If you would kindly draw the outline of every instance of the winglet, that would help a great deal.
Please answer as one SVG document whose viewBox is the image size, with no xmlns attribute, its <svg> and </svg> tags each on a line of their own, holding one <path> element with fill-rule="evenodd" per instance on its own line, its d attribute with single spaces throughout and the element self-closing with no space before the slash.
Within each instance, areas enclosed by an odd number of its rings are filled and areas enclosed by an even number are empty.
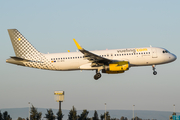
<svg viewBox="0 0 180 120">
<path fill-rule="evenodd" d="M 74 41 L 78 49 L 81 50 L 83 49 L 75 39 L 73 38 Z"/>
</svg>

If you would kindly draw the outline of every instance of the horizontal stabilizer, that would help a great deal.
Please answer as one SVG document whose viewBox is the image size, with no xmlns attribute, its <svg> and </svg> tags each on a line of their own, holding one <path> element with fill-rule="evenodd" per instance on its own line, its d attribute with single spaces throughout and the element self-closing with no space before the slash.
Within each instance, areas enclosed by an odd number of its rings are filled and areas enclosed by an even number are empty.
<svg viewBox="0 0 180 120">
<path fill-rule="evenodd" d="M 10 57 L 15 60 L 20 61 L 29 62 L 30 60 L 25 59 L 18 57 L 14 56 Z"/>
<path fill-rule="evenodd" d="M 19 65 L 24 66 L 26 65 L 22 62 L 26 62 L 30 61 L 22 58 L 16 57 L 15 58 L 14 56 L 6 60 L 7 64 L 8 63 Z"/>
</svg>

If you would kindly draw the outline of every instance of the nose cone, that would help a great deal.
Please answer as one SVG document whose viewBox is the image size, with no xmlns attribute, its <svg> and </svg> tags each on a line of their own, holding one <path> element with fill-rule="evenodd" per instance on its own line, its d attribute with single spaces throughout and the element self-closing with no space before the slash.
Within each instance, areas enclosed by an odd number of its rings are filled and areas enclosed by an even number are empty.
<svg viewBox="0 0 180 120">
<path fill-rule="evenodd" d="M 172 53 L 170 57 L 169 57 L 171 61 L 172 62 L 176 60 L 177 58 L 177 56 L 173 54 Z"/>
</svg>

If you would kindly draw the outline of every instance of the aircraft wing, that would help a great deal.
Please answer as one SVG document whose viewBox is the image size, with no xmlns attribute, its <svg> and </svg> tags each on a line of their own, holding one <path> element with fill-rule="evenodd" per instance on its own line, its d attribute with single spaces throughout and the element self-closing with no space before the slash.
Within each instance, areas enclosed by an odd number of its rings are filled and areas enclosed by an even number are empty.
<svg viewBox="0 0 180 120">
<path fill-rule="evenodd" d="M 86 50 L 80 46 L 78 42 L 74 39 L 73 39 L 78 49 L 78 50 L 84 54 L 84 58 L 85 58 L 91 62 L 93 63 L 100 64 L 107 64 L 111 62 L 112 62 L 112 60 L 102 57 L 91 52 Z"/>
</svg>

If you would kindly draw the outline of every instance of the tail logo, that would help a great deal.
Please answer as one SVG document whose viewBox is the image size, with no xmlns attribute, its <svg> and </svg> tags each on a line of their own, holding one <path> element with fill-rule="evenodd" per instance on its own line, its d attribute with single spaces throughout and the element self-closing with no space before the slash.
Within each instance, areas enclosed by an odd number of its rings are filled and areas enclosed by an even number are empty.
<svg viewBox="0 0 180 120">
<path fill-rule="evenodd" d="M 19 41 L 21 41 L 21 38 L 18 38 Z"/>
</svg>

